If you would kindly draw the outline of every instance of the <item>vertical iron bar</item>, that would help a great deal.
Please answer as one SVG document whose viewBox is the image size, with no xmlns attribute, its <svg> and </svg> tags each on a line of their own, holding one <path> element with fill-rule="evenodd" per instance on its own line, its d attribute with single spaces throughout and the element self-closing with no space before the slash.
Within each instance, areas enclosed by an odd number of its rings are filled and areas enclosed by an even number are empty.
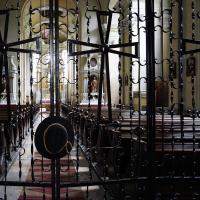
<svg viewBox="0 0 200 200">
<path fill-rule="evenodd" d="M 183 0 L 179 0 L 179 39 L 180 37 L 179 44 L 179 90 L 179 105 L 180 119 L 181 131 L 182 147 L 183 151 L 184 149 L 184 139 L 183 141 L 184 135 L 184 130 L 183 132 L 184 124 L 184 102 L 183 91 L 184 87 L 183 76 Z"/>
<path fill-rule="evenodd" d="M 34 181 L 34 160 L 33 156 L 34 150 L 33 139 L 34 135 L 33 126 L 33 74 L 32 76 L 33 70 L 33 58 L 32 53 L 29 54 L 30 64 L 30 96 L 31 100 L 30 107 L 30 121 L 31 137 L 31 173 L 32 181 Z M 31 16 L 32 10 L 32 0 L 30 0 L 29 15 L 29 26 L 30 30 L 29 37 L 31 40 L 32 36 L 32 20 Z"/>
<path fill-rule="evenodd" d="M 118 99 L 119 113 L 118 118 L 120 118 L 121 120 L 122 116 L 122 85 L 123 87 L 122 80 L 122 75 L 121 60 L 121 55 L 119 54 L 118 70 L 118 74 L 119 72 L 118 76 L 119 88 L 118 87 L 119 101 Z M 122 22 L 121 15 L 120 16 L 119 14 L 118 23 L 118 34 L 119 36 L 118 43 L 121 44 L 122 32 L 121 33 Z M 120 14 L 122 13 L 121 0 L 119 0 L 118 6 L 119 12 Z"/>
<path fill-rule="evenodd" d="M 196 111 L 195 94 L 195 73 L 196 63 L 191 67 L 193 68 L 192 71 L 191 79 L 192 87 L 192 93 L 191 91 L 192 97 L 192 123 L 193 139 L 193 172 L 193 176 L 196 176 L 196 165 L 197 167 L 196 158 L 196 146 L 195 148 L 196 142 L 196 136 L 195 132 L 196 122 L 195 124 Z M 191 9 L 192 7 L 192 39 L 195 40 L 196 36 L 195 31 L 196 33 L 196 26 L 195 22 L 196 18 L 195 11 L 195 2 L 196 1 L 192 0 Z M 191 56 L 193 56 L 192 54 Z"/>
<path fill-rule="evenodd" d="M 50 58 L 50 116 L 54 116 L 54 65 L 54 50 L 53 46 L 54 34 L 54 28 L 53 24 L 54 16 L 54 2 L 53 0 L 49 0 L 49 33 L 50 55 L 49 54 Z M 52 190 L 52 200 L 57 200 L 56 197 L 55 179 L 55 166 L 56 164 L 54 159 L 52 159 L 51 162 L 51 172 Z"/>
<path fill-rule="evenodd" d="M 24 185 L 23 188 L 23 200 L 26 200 L 26 189 Z"/>
<path fill-rule="evenodd" d="M 55 56 L 55 80 L 56 98 L 56 116 L 60 116 L 60 89 L 59 72 L 60 74 L 59 65 L 59 1 L 56 0 L 54 1 L 55 5 L 55 16 L 54 14 L 55 20 Z M 56 159 L 55 162 L 55 188 L 56 192 L 55 194 L 56 200 L 60 200 L 60 159 Z"/>
<path fill-rule="evenodd" d="M 164 46 L 163 45 L 163 31 L 164 21 L 163 17 L 164 19 L 164 14 L 163 9 L 164 11 L 163 4 L 163 0 L 161 0 L 161 51 L 162 49 L 161 56 L 161 62 L 160 62 L 162 66 L 161 69 L 162 70 L 161 73 L 162 88 L 162 92 L 164 92 L 164 85 L 165 81 L 164 77 L 165 79 L 164 74 L 164 68 L 163 53 Z M 162 153 L 164 150 L 164 104 L 160 105 L 162 106 L 161 109 L 162 109 L 161 113 L 162 111 L 161 116 L 162 114 L 161 123 L 161 127 L 162 125 L 161 129 L 162 145 Z"/>
<path fill-rule="evenodd" d="M 104 38 L 102 26 L 101 21 L 100 13 L 98 11 L 96 12 L 98 25 L 99 31 L 100 39 L 102 46 L 104 43 Z"/>
<path fill-rule="evenodd" d="M 153 199 L 155 198 L 154 189 L 154 182 L 153 184 L 154 178 L 154 161 L 155 141 L 156 137 L 155 132 L 155 61 L 154 40 L 154 0 L 147 0 L 145 1 L 146 21 L 146 49 L 147 71 L 147 148 L 149 163 L 148 171 L 149 181 L 147 190 L 149 199 Z"/>
<path fill-rule="evenodd" d="M 51 175 L 52 189 L 52 200 L 58 200 L 56 199 L 56 195 L 55 180 L 55 168 L 56 162 L 55 164 L 55 159 L 52 159 L 51 162 Z"/>
<path fill-rule="evenodd" d="M 6 89 L 7 105 L 8 121 L 8 128 L 9 126 L 8 134 L 11 135 L 10 130 L 11 114 L 11 109 L 10 94 L 10 85 L 9 76 L 8 61 L 7 52 L 5 52 L 4 55 L 4 65 L 5 69 L 6 85 Z"/>
<path fill-rule="evenodd" d="M 18 156 L 19 154 L 19 181 L 21 181 L 22 173 L 22 169 L 21 171 L 22 167 L 21 157 L 21 153 L 20 150 Z"/>
<path fill-rule="evenodd" d="M 88 80 L 88 92 L 87 90 L 88 94 L 88 112 L 90 115 L 91 108 L 91 104 L 90 106 L 91 100 L 91 79 L 90 64 L 90 54 L 87 54 L 87 60 L 88 74 L 87 72 L 88 78 L 87 76 Z M 86 3 L 86 8 L 87 24 L 87 42 L 90 43 L 90 21 L 91 17 L 89 16 L 87 16 L 89 7 L 89 0 L 87 0 Z"/>
<path fill-rule="evenodd" d="M 175 158 L 174 153 L 174 118 L 174 106 L 173 108 L 174 102 L 174 69 L 174 63 L 173 42 L 173 34 L 174 36 L 173 29 L 173 8 L 174 6 L 171 0 L 170 7 L 170 16 L 169 25 L 169 44 L 170 48 L 169 55 L 169 61 L 170 85 L 170 117 L 171 117 L 170 121 L 170 125 L 171 141 L 172 165 L 174 165 Z M 172 172 L 172 176 L 174 175 Z"/>
<path fill-rule="evenodd" d="M 138 61 L 138 82 L 139 80 L 138 85 L 138 125 L 140 128 L 141 124 L 141 78 L 140 80 L 141 74 L 141 67 L 140 50 L 140 45 L 141 41 L 139 40 L 141 40 L 140 35 L 140 2 L 141 1 L 137 0 L 137 9 L 138 13 L 137 22 L 138 40 L 138 47 L 139 45 L 138 52 L 138 56 L 139 54 Z M 138 140 L 139 144 L 137 153 L 138 153 L 137 157 L 137 161 L 136 166 L 137 174 L 140 174 L 141 166 L 141 156 L 142 158 L 141 153 L 142 153 L 141 150 L 141 134 L 139 134 Z M 134 99 L 134 96 L 133 97 Z"/>
<path fill-rule="evenodd" d="M 53 0 L 49 0 L 49 34 L 50 56 L 49 54 L 50 58 L 50 115 L 53 116 L 54 116 L 54 69 L 53 62 L 54 64 L 53 54 L 54 50 L 53 45 L 54 36 L 53 25 L 54 16 L 53 18 Z"/>
<path fill-rule="evenodd" d="M 33 156 L 34 150 L 33 140 L 34 138 L 33 123 L 33 88 L 32 90 L 33 83 L 33 79 L 32 74 L 33 68 L 32 53 L 30 53 L 30 74 L 31 72 L 30 81 L 30 85 L 31 89 L 30 94 L 31 92 L 31 98 L 30 113 L 30 120 L 31 136 L 31 164 L 32 178 L 33 182 L 34 180 L 34 170 L 33 168 L 34 164 L 34 160 Z"/>
<path fill-rule="evenodd" d="M 18 99 L 17 112 L 18 124 L 20 124 L 19 122 L 20 118 L 21 108 L 21 79 L 20 75 L 21 77 L 20 66 L 20 54 L 21 53 L 17 52 L 17 69 L 18 81 L 17 79 L 18 87 Z M 20 33 L 21 35 L 20 26 L 20 17 L 21 19 L 20 12 L 20 5 L 19 0 L 17 2 L 18 15 L 17 18 L 18 26 L 17 24 L 18 30 L 18 43 L 20 40 Z M 22 139 L 21 134 L 22 134 L 21 130 L 22 129 L 18 127 L 19 146 L 21 147 L 22 145 Z"/>
<path fill-rule="evenodd" d="M 141 98 L 141 78 L 140 80 L 141 72 L 141 67 L 140 52 L 140 42 L 141 44 L 140 39 L 140 1 L 138 0 L 138 14 L 137 21 L 138 37 L 138 43 L 139 49 L 138 56 L 139 54 L 138 71 L 138 81 L 139 79 L 138 86 L 139 89 L 138 94 L 138 112 L 139 114 L 138 121 L 139 119 L 138 124 L 140 127 L 141 123 L 141 101 L 142 103 Z"/>
<path fill-rule="evenodd" d="M 138 95 L 138 111 L 139 115 L 138 124 L 140 127 L 141 123 L 141 78 L 140 80 L 141 72 L 141 66 L 140 53 L 140 49 L 139 49 L 138 56 L 139 54 L 138 71 L 138 90 L 139 88 Z M 140 2 L 139 0 L 137 1 L 138 9 L 137 25 L 138 33 L 138 42 L 139 48 L 140 48 L 140 42 L 141 44 L 140 39 Z M 139 143 L 140 145 L 140 140 Z"/>
<path fill-rule="evenodd" d="M 87 54 L 87 60 L 88 74 L 87 72 L 88 78 L 88 112 L 90 115 L 91 108 L 90 104 L 91 96 L 91 81 L 90 64 L 90 54 Z M 89 136 L 89 158 L 88 162 L 89 166 L 89 173 L 90 183 L 92 180 L 92 170 L 91 166 L 92 160 L 92 149 L 91 151 L 92 145 L 92 131 L 94 131 L 94 126 L 91 121 L 91 130 L 88 132 L 90 133 Z M 87 0 L 86 3 L 86 16 L 85 14 L 87 21 L 87 41 L 89 44 L 90 40 L 90 21 L 91 17 L 89 16 L 87 16 L 89 7 L 89 0 Z M 87 200 L 88 200 L 90 195 L 89 192 L 89 188 L 87 185 L 86 196 Z"/>
<path fill-rule="evenodd" d="M 77 158 L 76 167 L 76 179 L 78 182 L 79 178 L 79 146 L 80 134 L 79 136 L 80 132 L 79 132 L 80 130 L 78 126 L 76 129 L 76 160 Z M 76 76 L 76 106 L 78 109 L 79 105 L 79 65 L 78 67 L 79 62 L 79 58 L 77 55 L 75 59 Z M 79 16 L 80 12 L 79 7 L 79 0 L 76 0 L 76 37 L 75 35 L 77 42 L 79 38 Z M 78 120 L 79 122 L 79 120 L 76 116 L 75 118 L 75 122 L 76 124 Z"/>
<path fill-rule="evenodd" d="M 7 12 L 6 15 L 5 23 L 4 34 L 4 42 L 7 43 L 8 33 L 9 19 L 9 12 Z"/>
<path fill-rule="evenodd" d="M 54 26 L 55 30 L 55 84 L 56 100 L 56 116 L 60 116 L 60 95 L 59 72 L 60 72 L 59 67 L 59 1 L 55 1 L 55 16 L 54 14 L 55 20 L 55 28 Z"/>
<path fill-rule="evenodd" d="M 43 68 L 41 64 L 41 70 L 40 75 L 37 80 L 37 81 L 40 80 L 42 81 L 39 83 L 40 85 L 40 89 L 39 87 L 40 91 L 40 107 L 41 111 L 40 113 L 41 119 L 41 123 L 43 118 L 43 113 L 42 109 L 43 105 L 42 106 L 43 102 L 42 103 L 43 95 L 43 91 L 42 93 L 43 86 L 42 82 L 43 82 L 43 74 L 42 76 Z M 40 37 L 42 38 L 42 33 L 41 29 L 42 31 L 41 25 L 40 23 Z M 42 49 L 43 51 L 42 44 L 40 48 L 41 48 L 41 52 L 42 53 L 43 52 Z M 40 7 L 42 7 L 42 5 L 41 0 L 40 1 Z M 42 18 L 41 14 L 40 17 L 40 21 L 41 23 Z M 42 54 L 41 54 L 40 63 L 41 63 Z M 48 76 L 47 74 L 47 78 L 48 80 Z"/>
<path fill-rule="evenodd" d="M 109 60 L 108 56 L 109 56 L 107 52 L 103 57 L 105 58 L 106 64 L 105 62 L 106 66 L 106 76 L 107 88 L 108 104 L 108 116 L 109 122 L 112 122 L 112 111 L 111 96 L 111 92 L 110 81 L 110 77 L 109 64 Z"/>
<path fill-rule="evenodd" d="M 56 200 L 60 200 L 60 159 L 56 159 L 55 164 L 57 165 L 55 166 L 56 168 L 55 174 L 57 176 L 54 178 L 56 178 L 55 182 L 56 192 Z"/>
<path fill-rule="evenodd" d="M 79 58 L 77 55 L 75 60 L 76 72 L 76 105 L 77 109 L 79 105 L 79 65 L 78 67 L 79 62 Z M 76 35 L 75 37 L 78 42 L 79 39 L 79 13 L 80 15 L 79 6 L 79 0 L 76 0 L 76 28 L 75 26 L 76 31 Z"/>
<path fill-rule="evenodd" d="M 102 92 L 103 79 L 104 73 L 104 55 L 102 52 L 101 57 L 101 61 L 100 74 L 99 89 L 99 93 L 98 104 L 97 117 L 97 121 L 100 122 L 101 116 L 101 106 Z"/>
<path fill-rule="evenodd" d="M 131 146 L 130 144 L 131 157 L 130 155 L 131 160 L 130 167 L 131 167 L 130 172 L 131 177 L 135 176 L 134 175 L 134 161 L 136 157 L 134 150 L 133 129 L 133 111 L 134 113 L 133 106 L 133 87 L 132 83 L 133 77 L 132 71 L 133 73 L 133 62 L 132 58 L 128 58 L 130 59 L 129 62 L 129 100 L 130 118 L 130 132 L 131 142 L 130 140 Z M 129 12 L 128 17 L 129 21 L 128 24 L 129 38 L 128 36 L 129 43 L 132 43 L 132 17 L 133 19 L 132 12 L 132 0 L 129 0 Z M 132 54 L 132 50 L 131 48 L 131 52 Z"/>
</svg>

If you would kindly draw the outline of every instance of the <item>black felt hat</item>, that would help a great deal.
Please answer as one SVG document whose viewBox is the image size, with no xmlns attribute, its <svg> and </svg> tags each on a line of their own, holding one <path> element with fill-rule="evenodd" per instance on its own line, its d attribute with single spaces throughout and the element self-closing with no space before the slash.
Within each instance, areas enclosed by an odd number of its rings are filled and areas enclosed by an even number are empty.
<svg viewBox="0 0 200 200">
<path fill-rule="evenodd" d="M 52 116 L 45 119 L 40 123 L 36 131 L 35 136 L 35 145 L 37 150 L 43 157 L 51 159 L 58 159 L 63 157 L 71 151 L 74 141 L 74 135 L 72 127 L 70 124 L 69 120 L 61 117 Z"/>
</svg>

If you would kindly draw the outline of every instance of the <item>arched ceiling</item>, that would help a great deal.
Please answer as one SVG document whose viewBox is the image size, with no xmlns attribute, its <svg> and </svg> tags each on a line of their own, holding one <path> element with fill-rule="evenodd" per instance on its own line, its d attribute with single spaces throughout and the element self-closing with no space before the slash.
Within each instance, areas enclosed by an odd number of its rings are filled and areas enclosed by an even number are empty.
<svg viewBox="0 0 200 200">
<path fill-rule="evenodd" d="M 27 6 L 27 9 L 29 9 L 30 1 L 31 3 L 33 12 L 31 17 L 32 21 L 32 31 L 36 34 L 41 35 L 45 43 L 48 43 L 49 39 L 49 20 L 48 16 L 49 8 L 49 0 L 31 0 L 26 1 L 22 2 L 21 1 L 22 5 Z M 73 0 L 59 0 L 59 39 L 60 43 L 61 43 L 67 40 L 67 26 L 73 24 L 74 22 L 74 18 L 72 13 L 71 12 L 67 14 L 67 10 L 75 9 L 75 1 Z"/>
<path fill-rule="evenodd" d="M 49 39 L 49 20 L 48 16 L 49 6 L 49 0 L 21 0 L 21 4 L 23 8 L 24 5 L 28 11 L 29 9 L 29 5 L 31 1 L 33 11 L 31 19 L 32 19 L 32 31 L 37 35 L 41 35 L 45 43 L 48 43 Z M 60 14 L 59 21 L 59 39 L 60 43 L 61 43 L 67 40 L 67 26 L 73 26 L 74 23 L 75 25 L 75 18 L 73 14 L 74 13 L 68 12 L 68 16 L 67 14 L 67 10 L 71 10 L 75 9 L 76 5 L 76 0 L 59 0 L 59 16 Z M 109 9 L 108 8 L 112 9 L 115 4 L 116 4 L 117 0 L 93 0 L 98 4 L 99 4 L 100 9 L 105 10 Z M 84 3 L 85 0 L 83 0 Z"/>
</svg>

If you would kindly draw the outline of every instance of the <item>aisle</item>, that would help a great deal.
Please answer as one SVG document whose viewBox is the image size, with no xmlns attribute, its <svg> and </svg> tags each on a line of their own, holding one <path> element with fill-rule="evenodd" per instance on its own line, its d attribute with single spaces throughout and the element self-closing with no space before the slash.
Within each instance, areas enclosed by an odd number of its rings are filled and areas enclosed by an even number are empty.
<svg viewBox="0 0 200 200">
<path fill-rule="evenodd" d="M 31 139 L 31 135 L 29 132 L 25 139 L 23 144 L 23 148 L 19 149 L 17 153 L 18 155 L 19 153 L 23 154 L 21 157 L 21 180 L 19 177 L 19 155 L 15 160 L 10 168 L 8 172 L 7 179 L 9 181 L 31 181 L 31 143 L 32 143 Z M 42 188 L 26 188 L 25 190 L 21 187 L 13 187 L 7 186 L 6 189 L 7 199 L 10 200 L 17 200 L 17 199 L 21 200 L 25 197 L 22 196 L 25 191 L 27 200 L 34 199 L 34 200 L 38 199 L 42 199 L 42 196 L 45 192 L 45 197 L 47 200 L 51 199 L 51 189 L 47 187 L 44 191 Z M 90 186 L 89 189 L 89 197 L 86 191 L 87 191 L 87 187 L 79 187 L 75 188 L 61 189 L 61 193 L 63 197 L 62 199 L 66 199 L 66 196 L 68 196 L 70 200 L 81 200 L 88 199 L 92 200 L 94 199 L 99 200 L 103 200 L 103 194 L 102 190 L 97 186 Z M 50 177 L 51 178 L 49 169 L 51 164 L 49 159 L 44 159 L 44 170 L 42 173 L 41 166 L 41 157 L 38 153 L 34 146 L 34 160 L 36 160 L 34 166 L 34 172 L 36 180 L 50 181 Z M 74 166 L 76 165 L 76 147 L 74 146 L 71 153 L 70 158 L 70 167 L 68 170 L 67 167 L 68 165 L 67 158 L 62 159 L 63 165 L 61 175 L 61 180 L 71 182 L 75 181 L 76 170 Z M 89 180 L 89 171 L 88 164 L 81 154 L 79 156 L 80 163 L 79 170 L 79 177 L 80 181 Z M 41 120 L 41 115 L 38 116 L 34 124 L 34 133 Z M 0 198 L 4 199 L 5 190 L 5 186 L 0 186 Z M 48 116 L 47 112 L 42 114 L 44 118 Z"/>
</svg>

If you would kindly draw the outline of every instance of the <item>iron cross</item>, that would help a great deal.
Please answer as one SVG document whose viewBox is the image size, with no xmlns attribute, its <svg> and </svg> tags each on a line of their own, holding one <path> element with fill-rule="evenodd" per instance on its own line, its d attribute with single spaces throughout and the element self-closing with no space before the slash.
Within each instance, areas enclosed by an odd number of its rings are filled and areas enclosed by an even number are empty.
<svg viewBox="0 0 200 200">
<path fill-rule="evenodd" d="M 8 120 L 11 121 L 11 114 L 10 103 L 11 105 L 10 98 L 10 92 L 9 75 L 8 64 L 8 60 L 7 51 L 12 52 L 31 53 L 40 53 L 39 38 L 40 37 L 32 38 L 20 41 L 9 43 L 7 43 L 8 34 L 9 22 L 9 12 L 13 10 L 18 10 L 16 9 L 9 9 L 5 10 L 0 10 L 0 15 L 7 15 L 5 16 L 4 35 L 2 39 L 2 34 L 0 30 L 0 91 L 2 91 L 2 82 L 3 70 L 3 66 L 5 69 L 6 87 L 7 98 L 8 114 Z M 29 43 L 32 42 L 36 42 L 36 50 L 28 49 L 24 49 L 14 47 L 16 46 Z"/>
<path fill-rule="evenodd" d="M 108 11 L 100 11 L 94 10 L 96 13 L 100 38 L 100 44 L 95 44 L 93 43 L 74 40 L 68 40 L 69 46 L 69 56 L 73 56 L 86 55 L 93 53 L 101 53 L 101 58 L 100 75 L 99 86 L 98 105 L 97 116 L 97 120 L 100 121 L 101 115 L 101 108 L 102 90 L 104 75 L 104 68 L 105 66 L 106 74 L 107 91 L 108 103 L 108 118 L 111 123 L 112 121 L 112 115 L 111 94 L 110 81 L 109 66 L 109 62 L 108 53 L 112 53 L 133 58 L 138 58 L 138 42 L 129 43 L 117 44 L 109 45 L 109 38 L 112 19 L 112 15 L 116 12 Z M 135 54 L 128 53 L 116 50 L 114 49 L 116 48 L 131 47 L 134 46 L 135 48 Z M 95 49 L 93 49 L 84 51 L 74 51 L 74 46 L 72 45 L 81 45 L 90 47 Z M 101 16 L 107 16 L 108 18 L 107 28 L 104 36 L 102 25 Z"/>
</svg>

